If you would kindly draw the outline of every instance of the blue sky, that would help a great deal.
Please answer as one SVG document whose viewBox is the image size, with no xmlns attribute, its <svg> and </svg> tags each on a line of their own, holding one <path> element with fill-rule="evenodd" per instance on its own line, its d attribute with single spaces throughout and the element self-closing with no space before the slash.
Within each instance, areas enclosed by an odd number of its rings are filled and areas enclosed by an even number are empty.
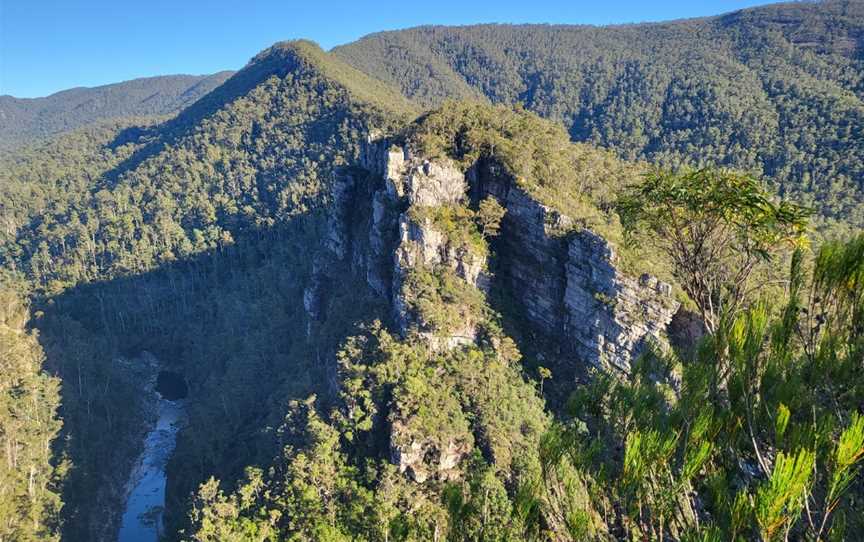
<svg viewBox="0 0 864 542">
<path fill-rule="evenodd" d="M 0 93 L 30 98 L 77 86 L 93 86 L 147 76 L 180 73 L 201 74 L 242 67 L 255 53 L 275 42 L 295 38 L 309 38 L 328 48 L 376 31 L 428 24 L 468 24 L 482 22 L 530 23 L 607 24 L 663 20 L 717 14 L 759 4 L 766 1 L 738 0 L 499 0 L 495 1 L 447 0 L 413 1 L 409 0 L 368 2 L 335 0 L 260 0 L 0 0 Z"/>
</svg>

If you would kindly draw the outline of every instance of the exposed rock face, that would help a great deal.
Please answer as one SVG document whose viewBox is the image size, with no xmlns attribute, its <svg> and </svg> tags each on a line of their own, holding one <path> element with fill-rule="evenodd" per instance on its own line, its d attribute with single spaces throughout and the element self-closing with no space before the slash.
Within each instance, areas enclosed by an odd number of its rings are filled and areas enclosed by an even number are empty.
<svg viewBox="0 0 864 542">
<path fill-rule="evenodd" d="M 571 228 L 571 219 L 531 198 L 496 162 L 478 161 L 464 176 L 453 162 L 424 160 L 385 140 L 370 141 L 361 152 L 361 167 L 370 174 L 363 195 L 358 187 L 357 173 L 341 175 L 336 181 L 333 193 L 335 208 L 329 246 L 339 258 L 347 257 L 350 243 L 353 266 L 377 293 L 391 300 L 395 327 L 403 333 L 416 323 L 408 312 L 401 288 L 408 271 L 419 266 L 446 266 L 467 282 L 486 291 L 491 286 L 484 258 L 454 245 L 428 220 L 414 221 L 407 210 L 413 207 L 431 207 L 464 202 L 469 193 L 475 201 L 491 195 L 507 210 L 497 246 L 501 269 L 496 280 L 515 297 L 525 318 L 537 331 L 556 340 L 582 362 L 605 369 L 626 372 L 650 340 L 663 341 L 666 329 L 678 307 L 669 286 L 647 275 L 637 279 L 624 275 L 616 266 L 615 251 L 602 237 L 588 230 L 562 235 Z M 437 339 L 444 348 L 470 342 L 475 337 L 470 325 L 448 338 Z M 367 221 L 352 224 L 345 208 L 371 207 Z"/>
<path fill-rule="evenodd" d="M 369 142 L 362 151 L 360 167 L 342 171 L 334 181 L 331 219 L 327 239 L 330 255 L 346 264 L 391 306 L 394 328 L 403 335 L 413 330 L 435 350 L 451 349 L 478 340 L 474 321 L 459 322 L 445 335 L 427 332 L 419 315 L 411 313 L 410 292 L 405 292 L 406 279 L 413 270 L 445 268 L 469 284 L 488 292 L 489 288 L 503 288 L 516 300 L 523 317 L 534 329 L 557 342 L 576 362 L 626 374 L 632 362 L 651 340 L 663 341 L 667 327 L 678 306 L 671 294 L 671 287 L 646 274 L 638 279 L 624 275 L 616 265 L 615 251 L 602 237 L 588 230 L 573 232 L 571 219 L 538 202 L 522 189 L 495 162 L 479 161 L 465 175 L 450 161 L 429 162 L 383 140 Z M 411 431 L 412 417 L 396 416 L 391 421 L 390 449 L 392 461 L 400 471 L 419 483 L 429 480 L 447 480 L 460 476 L 459 464 L 474 446 L 470 438 L 424 435 Z M 411 212 L 446 205 L 461 205 L 470 200 L 476 203 L 484 197 L 495 197 L 506 210 L 495 250 L 499 269 L 493 283 L 488 273 L 486 256 L 452 242 L 425 212 Z M 326 282 L 316 278 L 304 301 L 311 317 L 321 314 L 321 294 L 316 291 Z"/>
<path fill-rule="evenodd" d="M 454 271 L 456 275 L 469 283 L 482 289 L 488 287 L 489 279 L 484 271 L 486 263 L 485 258 L 462 247 L 456 246 L 447 239 L 446 235 L 437 230 L 428 218 L 420 222 L 411 219 L 406 212 L 400 215 L 398 245 L 395 251 L 393 278 L 393 303 L 395 324 L 400 333 L 406 333 L 411 326 L 419 322 L 408 312 L 401 286 L 411 268 L 444 266 Z M 448 335 L 441 338 L 434 333 L 421 333 L 435 350 L 447 349 L 474 342 L 476 335 L 476 329 L 472 322 L 466 322 Z"/>
<path fill-rule="evenodd" d="M 342 260 L 351 255 L 352 267 L 376 293 L 390 301 L 395 328 L 403 334 L 418 323 L 408 309 L 402 289 L 407 273 L 413 268 L 446 266 L 473 286 L 488 287 L 489 279 L 485 272 L 486 259 L 450 242 L 446 235 L 436 229 L 430 220 L 414 221 L 408 211 L 413 208 L 428 208 L 462 203 L 467 197 L 468 187 L 465 176 L 452 162 L 432 162 L 411 156 L 406 150 L 389 144 L 386 139 L 366 144 L 361 153 L 361 171 L 342 172 L 335 180 L 333 191 L 334 210 L 331 217 L 327 244 L 333 254 Z M 447 338 L 428 333 L 421 333 L 433 348 L 450 348 L 473 341 L 476 335 L 475 327 L 468 322 Z M 357 180 L 365 174 L 364 182 Z"/>
<path fill-rule="evenodd" d="M 328 220 L 328 228 L 325 242 L 328 249 L 335 254 L 338 259 L 345 259 L 348 242 L 347 235 L 347 225 L 350 217 L 349 206 L 356 187 L 355 175 L 345 171 L 338 173 L 334 181 L 332 191 L 333 204 L 331 213 Z"/>
<path fill-rule="evenodd" d="M 638 280 L 622 275 L 614 265 L 616 257 L 614 251 L 605 239 L 587 230 L 582 230 L 569 241 L 564 303 L 566 310 L 565 332 L 579 356 L 587 362 L 599 367 L 611 367 L 627 373 L 634 357 L 640 353 L 648 341 L 663 342 L 664 333 L 679 305 L 672 297 L 671 286 L 645 274 Z"/>
<path fill-rule="evenodd" d="M 377 169 L 375 173 L 368 169 L 353 168 L 340 171 L 334 179 L 332 191 L 332 208 L 329 218 L 325 245 L 332 256 L 349 264 L 355 274 L 364 278 L 373 291 L 381 297 L 390 298 L 391 275 L 393 255 L 393 244 L 397 234 L 399 196 L 396 191 L 396 184 L 381 176 Z M 400 157 L 395 154 L 389 159 L 383 156 L 369 153 L 380 152 L 379 146 L 367 146 L 361 166 L 387 168 L 389 164 L 400 161 Z"/>
<path fill-rule="evenodd" d="M 446 235 L 437 230 L 431 220 L 426 219 L 419 222 L 411 219 L 404 213 L 399 219 L 399 243 L 396 254 L 396 261 L 403 269 L 419 265 L 434 266 L 443 265 L 453 270 L 456 274 L 467 282 L 483 289 L 487 287 L 489 278 L 484 271 L 485 257 L 474 253 L 464 247 L 454 245 L 447 239 Z"/>
<path fill-rule="evenodd" d="M 428 207 L 458 203 L 465 199 L 468 187 L 463 173 L 453 163 L 446 163 L 412 160 L 401 164 L 402 182 L 404 186 L 409 205 Z"/>
<path fill-rule="evenodd" d="M 525 318 L 546 335 L 552 337 L 563 337 L 565 317 L 563 301 L 566 285 L 566 241 L 551 232 L 557 226 L 566 227 L 569 220 L 556 211 L 541 204 L 517 187 L 492 164 L 482 164 L 472 168 L 471 175 L 475 181 L 479 198 L 494 196 L 506 210 L 498 242 L 500 263 L 499 277 L 520 304 Z"/>
<path fill-rule="evenodd" d="M 468 172 L 475 198 L 494 197 L 506 208 L 499 245 L 500 270 L 498 278 L 521 306 L 521 312 L 538 332 L 559 342 L 582 362 L 608 370 L 628 372 L 632 361 L 643 351 L 649 341 L 663 341 L 666 328 L 679 306 L 672 296 L 671 286 L 645 274 L 638 280 L 623 275 L 616 266 L 614 249 L 599 235 L 584 229 L 574 234 L 561 235 L 571 228 L 571 219 L 533 199 L 493 162 L 479 162 Z"/>
<path fill-rule="evenodd" d="M 431 479 L 442 481 L 458 479 L 461 475 L 458 467 L 466 455 L 471 451 L 472 443 L 444 437 L 443 442 L 439 442 L 434 438 L 419 439 L 410 437 L 405 425 L 399 422 L 394 422 L 391 431 L 391 462 L 397 465 L 400 473 L 405 474 L 418 483 L 422 483 Z"/>
<path fill-rule="evenodd" d="M 324 265 L 318 256 L 313 263 L 312 274 L 310 280 L 303 293 L 303 303 L 307 318 L 307 327 L 306 332 L 307 338 L 311 338 L 315 324 L 325 319 L 324 311 L 326 304 L 326 298 L 329 280 L 327 274 L 323 272 Z"/>
<path fill-rule="evenodd" d="M 677 348 L 683 350 L 693 349 L 705 335 L 707 333 L 702 320 L 697 313 L 681 307 L 675 314 L 668 327 L 667 333 L 672 344 Z"/>
</svg>

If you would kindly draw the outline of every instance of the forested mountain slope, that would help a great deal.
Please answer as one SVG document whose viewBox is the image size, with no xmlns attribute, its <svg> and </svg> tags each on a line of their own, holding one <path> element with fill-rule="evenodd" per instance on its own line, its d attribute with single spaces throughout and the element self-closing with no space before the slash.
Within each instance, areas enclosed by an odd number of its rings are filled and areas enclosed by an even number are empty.
<svg viewBox="0 0 864 542">
<path fill-rule="evenodd" d="M 35 140 L 70 131 L 82 126 L 102 120 L 172 114 L 187 107 L 225 81 L 232 74 L 228 71 L 206 76 L 174 75 L 144 78 L 92 88 L 75 88 L 59 92 L 43 98 L 23 99 L 10 96 L 0 96 L 0 150 L 7 150 Z"/>
<path fill-rule="evenodd" d="M 399 116 L 411 108 L 398 94 L 386 95 L 386 88 L 376 89 L 374 81 L 332 59 L 332 68 L 318 57 L 326 54 L 309 42 L 277 45 L 253 59 L 249 65 L 177 117 L 160 124 L 132 127 L 108 125 L 80 131 L 7 159 L 3 172 L 2 207 L 7 236 L 2 245 L 5 265 L 28 273 L 44 285 L 55 279 L 72 284 L 101 277 L 140 272 L 177 257 L 188 256 L 245 231 L 269 225 L 306 210 L 316 199 L 327 174 L 317 171 L 333 169 L 346 159 L 330 155 L 332 147 L 343 153 L 358 144 L 359 133 L 351 122 L 365 123 L 376 114 L 352 116 L 341 109 L 348 92 L 384 96 L 379 101 Z M 346 83 L 333 86 L 325 70 L 347 70 Z M 137 217 L 127 224 L 127 213 Z"/>
<path fill-rule="evenodd" d="M 38 341 L 38 336 L 27 328 L 30 313 L 21 296 L 4 285 L 0 292 L 0 429 L 0 446 L 5 452 L 4 460 L 0 464 L 0 538 L 7 540 L 57 540 L 57 526 L 61 520 L 60 511 L 63 503 L 59 496 L 66 467 L 61 458 L 53 457 L 50 443 L 57 435 L 62 425 L 57 415 L 60 382 L 43 371 L 44 353 Z"/>
<path fill-rule="evenodd" d="M 304 398 L 327 381 L 303 338 L 302 301 L 304 281 L 310 272 L 309 249 L 317 244 L 334 169 L 355 160 L 365 133 L 390 126 L 412 110 L 402 97 L 305 41 L 273 46 L 183 114 L 159 124 L 108 124 L 85 128 L 8 159 L 2 170 L 0 209 L 4 225 L 1 247 L 5 281 L 45 293 L 41 328 L 47 368 L 74 386 L 63 387 L 64 438 L 61 453 L 71 458 L 73 466 L 64 488 L 65 534 L 72 539 L 110 539 L 116 526 L 116 500 L 122 496 L 124 472 L 135 453 L 134 437 L 141 419 L 132 382 L 115 360 L 145 347 L 182 370 L 191 381 L 196 402 L 177 448 L 178 467 L 169 492 L 180 504 L 205 476 L 236 477 L 253 458 L 266 421 L 282 411 L 269 402 L 271 392 Z M 230 412 L 210 407 L 229 393 Z M 178 519 L 185 517 L 185 503 L 172 508 Z M 235 448 L 239 441 L 250 447 L 241 452 Z"/>
<path fill-rule="evenodd" d="M 193 402 L 170 469 L 169 518 L 172 530 L 196 521 L 204 503 L 193 512 L 191 498 L 210 476 L 221 480 L 228 491 L 241 481 L 245 467 L 274 463 L 287 439 L 304 443 L 306 430 L 296 406 L 315 394 L 319 400 L 306 415 L 332 425 L 330 406 L 341 403 L 348 377 L 340 372 L 336 354 L 361 323 L 391 322 L 390 303 L 355 271 L 353 262 L 319 257 L 336 227 L 362 230 L 364 221 L 333 226 L 334 201 L 343 172 L 370 162 L 369 136 L 398 132 L 418 113 L 402 96 L 305 41 L 273 46 L 198 103 L 161 124 L 120 122 L 82 129 L 7 160 L 1 184 L 4 231 L 0 251 L 7 281 L 34 289 L 47 369 L 72 385 L 62 387 L 63 437 L 57 453 L 69 458 L 72 466 L 63 485 L 64 536 L 71 539 L 110 539 L 117 524 L 117 505 L 142 416 L 134 381 L 118 360 L 147 349 L 188 378 Z M 415 301 L 431 312 L 461 310 L 504 346 L 449 358 L 455 369 L 439 396 L 460 429 L 476 433 L 479 451 L 491 445 L 502 458 L 475 467 L 505 500 L 506 466 L 512 461 L 532 477 L 537 475 L 537 442 L 548 421 L 539 396 L 515 363 L 518 354 L 477 291 L 468 308 L 448 307 L 440 295 L 461 297 L 458 278 L 421 269 L 405 277 L 414 288 L 433 288 Z M 511 119 L 509 131 L 497 141 L 511 168 L 521 161 L 528 176 L 547 170 L 536 189 L 585 224 L 614 231 L 614 218 L 593 203 L 610 204 L 611 190 L 640 170 L 590 146 L 570 146 L 566 132 L 527 113 L 458 106 L 428 122 L 460 132 L 478 121 L 477 152 L 486 147 L 490 119 Z M 415 493 L 429 511 L 410 525 L 423 537 L 441 521 L 440 489 L 419 490 L 398 477 L 381 497 Z M 398 393 L 401 409 L 426 400 L 427 372 L 442 356 L 408 340 L 400 347 L 424 352 L 411 367 L 421 372 Z M 477 247 L 487 244 L 461 200 L 452 217 L 457 238 L 467 235 Z M 369 260 L 370 271 L 388 278 L 396 225 L 382 230 L 377 262 Z M 404 419 L 406 434 L 442 442 L 425 417 Z M 369 441 L 370 451 L 349 450 L 350 462 L 374 451 L 378 467 L 387 470 L 386 448 Z M 466 403 L 480 377 L 493 391 Z M 379 484 L 347 472 L 335 474 L 346 483 Z M 311 509 L 299 508 L 311 528 L 325 520 Z M 514 397 L 511 410 L 496 405 L 498 393 Z M 357 200 L 358 213 L 373 217 L 369 201 Z M 388 514 L 409 521 L 403 504 Z M 399 203 L 391 202 L 384 214 L 399 212 Z M 524 437 L 507 420 L 511 417 L 523 427 Z M 495 432 L 494 443 L 481 434 Z M 442 132 L 442 144 L 454 136 Z"/>
<path fill-rule="evenodd" d="M 25 539 L 115 540 L 127 484 L 148 417 L 137 365 L 148 351 L 188 383 L 187 417 L 167 468 L 166 535 L 169 540 L 492 541 L 816 539 L 842 539 L 864 528 L 858 467 L 864 456 L 864 237 L 807 247 L 807 210 L 777 198 L 746 174 L 720 169 L 670 171 L 658 166 L 715 163 L 763 172 L 786 197 L 819 199 L 821 216 L 857 232 L 861 159 L 860 4 L 831 2 L 772 6 L 711 19 L 612 28 L 493 26 L 419 29 L 375 35 L 330 53 L 307 41 L 277 43 L 176 115 L 109 118 L 24 147 L 0 159 L 0 274 L 1 330 L 0 427 L 7 451 L 0 464 L 2 510 L 21 510 L 0 527 Z M 32 466 L 22 477 L 18 460 Z"/>
<path fill-rule="evenodd" d="M 336 54 L 369 74 L 396 85 L 405 95 L 429 106 L 448 98 L 482 98 L 505 103 L 519 102 L 540 115 L 564 123 L 574 140 L 592 142 L 615 150 L 621 157 L 646 159 L 664 165 L 717 163 L 766 175 L 783 191 L 816 206 L 825 216 L 861 225 L 864 215 L 861 205 L 864 188 L 864 133 L 864 3 L 857 0 L 830 0 L 819 2 L 776 4 L 708 18 L 663 23 L 604 27 L 532 25 L 486 25 L 455 27 L 424 27 L 374 34 L 333 50 Z"/>
</svg>

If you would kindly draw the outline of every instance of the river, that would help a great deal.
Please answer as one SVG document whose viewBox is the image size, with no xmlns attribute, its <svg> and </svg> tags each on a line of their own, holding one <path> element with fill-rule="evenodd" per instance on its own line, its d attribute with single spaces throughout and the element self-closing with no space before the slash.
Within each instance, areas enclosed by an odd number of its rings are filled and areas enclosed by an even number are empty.
<svg viewBox="0 0 864 542">
<path fill-rule="evenodd" d="M 166 466 L 175 448 L 177 435 L 183 421 L 185 412 L 185 401 L 162 390 L 165 395 L 157 391 L 165 387 L 157 385 L 154 395 L 156 399 L 157 417 L 155 425 L 146 435 L 143 450 L 132 472 L 127 485 L 128 494 L 118 538 L 118 542 L 157 542 L 163 529 L 163 514 L 165 499 L 166 477 Z M 176 400 L 169 400 L 167 396 Z"/>
</svg>

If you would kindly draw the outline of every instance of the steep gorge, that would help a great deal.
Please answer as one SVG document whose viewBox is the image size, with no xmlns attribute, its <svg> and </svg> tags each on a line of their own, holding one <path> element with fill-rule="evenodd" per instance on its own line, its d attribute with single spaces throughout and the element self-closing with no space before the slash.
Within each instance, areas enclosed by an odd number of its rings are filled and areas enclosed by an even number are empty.
<svg viewBox="0 0 864 542">
<path fill-rule="evenodd" d="M 397 340 L 427 350 L 432 359 L 452 353 L 488 349 L 499 354 L 509 339 L 497 327 L 498 318 L 489 300 L 505 297 L 516 300 L 512 315 L 527 325 L 521 335 L 542 335 L 554 348 L 557 364 L 567 366 L 563 374 L 580 374 L 585 379 L 592 370 L 626 376 L 634 359 L 651 344 L 664 348 L 667 327 L 679 307 L 670 286 L 646 273 L 635 279 L 619 269 L 614 249 L 604 237 L 584 228 L 571 228 L 574 221 L 528 194 L 506 168 L 491 157 L 483 157 L 463 169 L 453 158 L 427 158 L 401 137 L 367 136 L 357 163 L 335 173 L 331 207 L 323 250 L 315 258 L 315 270 L 303 297 L 310 324 L 307 337 L 317 341 L 317 328 L 340 307 L 329 299 L 348 271 L 366 287 L 369 295 L 386 301 L 380 315 Z M 387 437 L 389 443 L 374 454 L 416 483 L 465 479 L 471 469 L 465 463 L 481 439 L 470 426 L 454 432 L 417 428 L 417 414 L 399 413 L 398 398 L 381 397 L 374 408 L 390 414 L 375 424 L 379 439 Z M 498 235 L 487 240 L 474 222 L 481 200 L 495 199 L 504 211 Z M 337 376 L 336 388 L 345 394 L 346 376 L 343 366 Z M 495 466 L 495 454 L 487 450 L 489 464 Z M 459 390 L 465 375 L 450 384 Z"/>
</svg>

